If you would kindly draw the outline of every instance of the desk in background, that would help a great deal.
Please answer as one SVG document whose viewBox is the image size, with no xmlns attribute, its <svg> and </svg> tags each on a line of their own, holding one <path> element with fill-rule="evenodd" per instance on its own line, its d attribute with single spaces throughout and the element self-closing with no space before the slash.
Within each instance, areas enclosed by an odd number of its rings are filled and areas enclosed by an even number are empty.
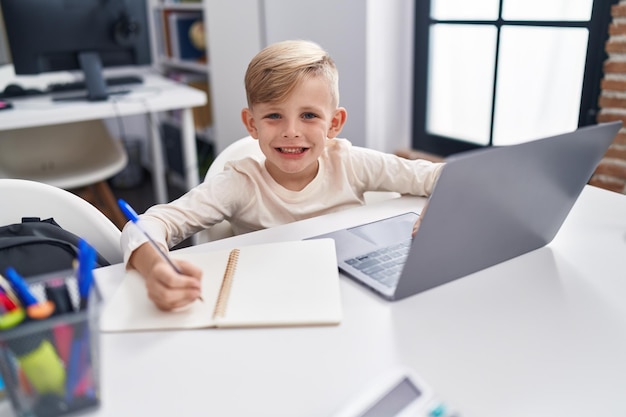
<svg viewBox="0 0 626 417">
<path fill-rule="evenodd" d="M 52 101 L 51 96 L 45 95 L 11 99 L 14 109 L 0 112 L 0 130 L 4 130 L 42 126 L 96 119 L 103 119 L 134 115 L 146 114 L 148 119 L 153 181 L 155 189 L 155 199 L 157 203 L 167 202 L 166 170 L 157 112 L 181 109 L 181 137 L 184 171 L 187 189 L 191 188 L 199 183 L 196 147 L 192 108 L 206 103 L 207 98 L 204 92 L 172 81 L 154 73 L 142 72 L 143 84 L 129 86 L 131 93 L 120 95 L 113 95 L 106 101 L 91 102 L 85 101 Z"/>
<path fill-rule="evenodd" d="M 464 417 L 593 416 L 626 416 L 624 392 L 626 385 L 626 276 L 623 259 L 626 252 L 626 196 L 587 186 L 554 241 L 546 247 L 431 290 L 394 303 L 386 302 L 346 277 L 340 279 L 344 316 L 340 326 L 299 328 L 201 330 L 102 334 L 102 408 L 89 416 L 147 415 L 152 417 L 189 416 L 330 417 L 392 367 L 407 366 L 423 377 L 445 401 L 458 407 Z M 218 250 L 238 245 L 299 239 L 423 207 L 424 198 L 404 197 L 189 248 L 184 251 Z M 123 266 L 117 265 L 96 270 L 96 279 L 106 301 L 123 277 Z"/>
</svg>

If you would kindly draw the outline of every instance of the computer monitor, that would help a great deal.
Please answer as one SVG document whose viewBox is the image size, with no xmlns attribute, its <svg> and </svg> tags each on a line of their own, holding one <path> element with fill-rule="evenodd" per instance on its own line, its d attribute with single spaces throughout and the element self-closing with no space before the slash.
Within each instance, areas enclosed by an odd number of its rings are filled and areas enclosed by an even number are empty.
<svg viewBox="0 0 626 417">
<path fill-rule="evenodd" d="M 84 72 L 88 100 L 103 100 L 107 98 L 106 84 L 102 72 L 103 67 L 117 66 L 144 65 L 150 64 L 151 60 L 146 0 L 0 0 L 15 73 L 19 75 L 37 74 L 46 72 L 80 70 Z"/>
</svg>

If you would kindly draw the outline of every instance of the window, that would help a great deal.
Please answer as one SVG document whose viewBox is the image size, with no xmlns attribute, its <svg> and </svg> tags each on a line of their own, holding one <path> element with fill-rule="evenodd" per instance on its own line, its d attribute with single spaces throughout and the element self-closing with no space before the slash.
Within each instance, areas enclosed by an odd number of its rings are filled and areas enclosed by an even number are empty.
<svg viewBox="0 0 626 417">
<path fill-rule="evenodd" d="M 603 65 L 606 56 L 604 50 L 610 19 L 610 6 L 618 0 L 433 0 L 416 2 L 416 24 L 413 147 L 441 155 L 446 155 L 478 147 L 508 145 L 573 130 L 578 127 L 594 123 Z"/>
</svg>

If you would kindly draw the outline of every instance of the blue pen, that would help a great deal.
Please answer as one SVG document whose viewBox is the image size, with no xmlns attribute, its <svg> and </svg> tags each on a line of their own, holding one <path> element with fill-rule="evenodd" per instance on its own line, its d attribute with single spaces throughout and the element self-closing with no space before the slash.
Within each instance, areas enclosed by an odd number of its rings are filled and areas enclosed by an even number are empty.
<svg viewBox="0 0 626 417">
<path fill-rule="evenodd" d="M 121 210 L 128 219 L 142 232 L 164 260 L 179 274 L 183 274 L 180 270 L 171 260 L 167 255 L 148 233 L 141 226 L 138 222 L 138 215 L 131 206 L 122 199 L 118 199 L 118 204 Z"/>
<path fill-rule="evenodd" d="M 87 307 L 89 293 L 93 284 L 93 268 L 95 267 L 96 255 L 95 249 L 88 244 L 84 239 L 79 239 L 78 266 L 77 277 L 80 299 L 80 309 L 83 310 Z"/>
<path fill-rule="evenodd" d="M 38 301 L 31 292 L 26 282 L 17 272 L 14 268 L 8 267 L 5 272 L 7 280 L 23 305 L 27 315 L 31 318 L 39 320 L 47 318 L 54 312 L 55 306 L 50 300 Z"/>
</svg>

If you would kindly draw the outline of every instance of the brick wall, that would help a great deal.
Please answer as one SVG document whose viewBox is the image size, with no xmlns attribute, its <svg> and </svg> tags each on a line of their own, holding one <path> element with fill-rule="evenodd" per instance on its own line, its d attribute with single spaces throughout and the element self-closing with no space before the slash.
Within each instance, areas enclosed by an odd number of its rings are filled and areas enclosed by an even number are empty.
<svg viewBox="0 0 626 417">
<path fill-rule="evenodd" d="M 597 117 L 597 122 L 604 122 L 620 120 L 626 125 L 626 0 L 622 0 L 611 8 L 612 20 L 609 29 L 609 38 L 605 47 L 608 57 L 604 65 L 604 77 L 601 82 L 602 91 L 599 100 L 600 110 Z M 589 182 L 589 184 L 610 190 L 626 194 L 626 127 L 620 129 L 620 131 L 599 165 L 596 171 Z"/>
</svg>

